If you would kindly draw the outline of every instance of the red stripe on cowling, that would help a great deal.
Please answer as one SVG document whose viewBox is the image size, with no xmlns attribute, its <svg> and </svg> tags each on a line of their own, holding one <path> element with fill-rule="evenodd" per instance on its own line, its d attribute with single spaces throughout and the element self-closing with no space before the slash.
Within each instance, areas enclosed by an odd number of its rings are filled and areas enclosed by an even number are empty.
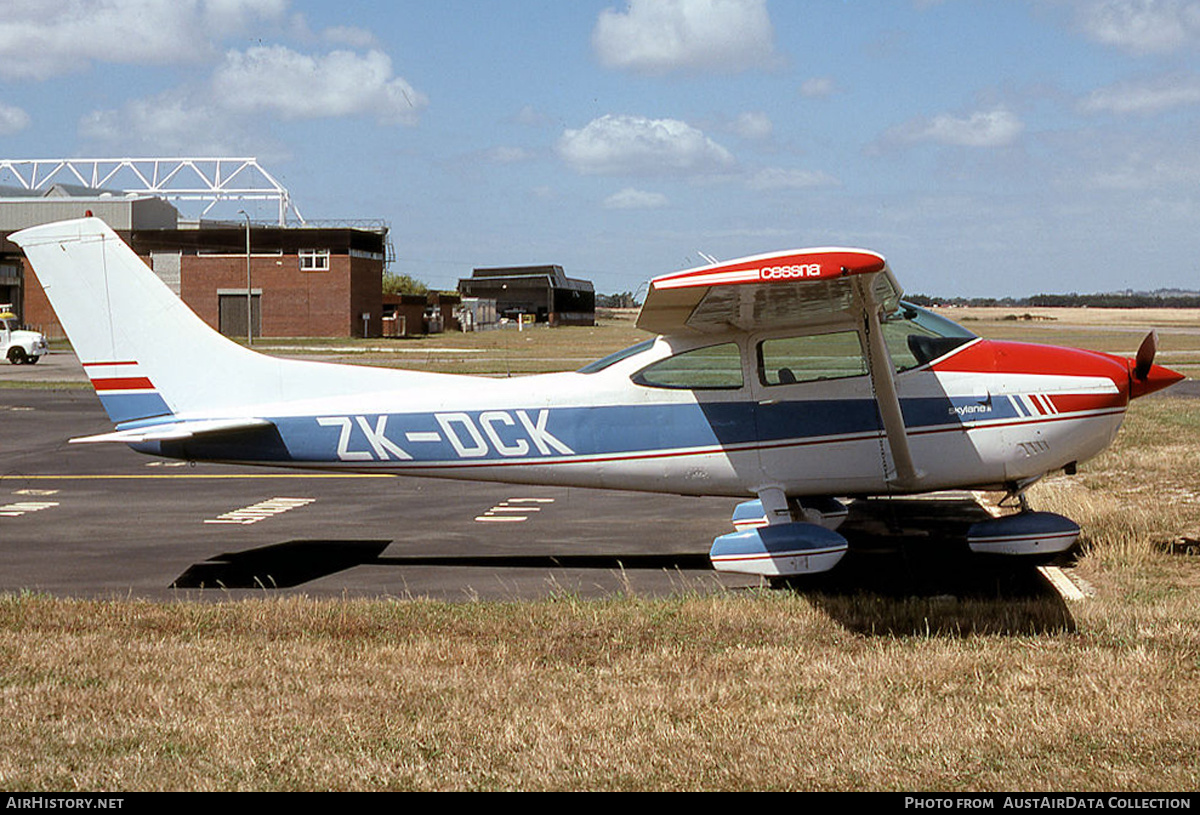
<svg viewBox="0 0 1200 815">
<path fill-rule="evenodd" d="M 1109 394 L 1060 394 L 1046 397 L 1059 413 L 1065 413 L 1105 409 L 1125 406 L 1126 400 L 1125 395 L 1118 393 Z"/>
<path fill-rule="evenodd" d="M 1129 375 L 1127 361 L 1104 353 L 1081 349 L 1003 341 L 986 340 L 964 347 L 962 352 L 935 363 L 932 367 L 937 372 L 999 373 L 1069 376 L 1108 377 L 1120 391 L 1128 391 Z"/>
</svg>

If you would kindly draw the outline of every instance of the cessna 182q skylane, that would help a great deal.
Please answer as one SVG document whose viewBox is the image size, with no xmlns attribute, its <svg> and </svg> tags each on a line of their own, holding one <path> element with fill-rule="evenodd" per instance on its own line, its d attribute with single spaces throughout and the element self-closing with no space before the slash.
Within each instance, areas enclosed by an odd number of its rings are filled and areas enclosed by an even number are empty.
<svg viewBox="0 0 1200 815">
<path fill-rule="evenodd" d="M 717 537 L 709 554 L 716 569 L 777 577 L 831 569 L 848 547 L 836 528 L 846 510 L 834 497 L 907 494 L 955 488 L 1003 490 L 1020 499 L 1023 511 L 970 526 L 967 540 L 975 551 L 1020 554 L 1058 552 L 1072 545 L 1080 528 L 1063 516 L 1027 510 L 1022 492 L 1038 478 L 1094 456 L 1113 441 L 1130 399 L 1170 385 L 1183 376 L 1155 364 L 1152 334 L 1132 360 L 1090 351 L 984 340 L 941 317 L 907 304 L 882 255 L 855 249 L 825 248 L 767 254 L 659 276 L 651 282 L 637 325 L 658 335 L 574 372 L 496 379 L 297 361 L 264 356 L 231 342 L 209 328 L 100 220 L 88 218 L 25 229 L 10 238 L 24 249 L 116 429 L 74 442 L 123 442 L 142 452 L 173 458 L 746 498 L 734 512 L 735 532 Z"/>
</svg>

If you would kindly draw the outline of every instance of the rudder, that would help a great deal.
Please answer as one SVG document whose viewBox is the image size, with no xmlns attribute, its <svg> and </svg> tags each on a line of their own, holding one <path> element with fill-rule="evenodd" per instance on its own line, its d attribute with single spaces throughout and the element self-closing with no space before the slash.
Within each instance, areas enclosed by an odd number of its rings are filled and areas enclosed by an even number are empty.
<svg viewBox="0 0 1200 815">
<path fill-rule="evenodd" d="M 23 249 L 110 418 L 118 425 L 165 416 L 184 410 L 219 406 L 223 399 L 195 375 L 205 368 L 230 371 L 228 388 L 236 389 L 239 381 L 258 382 L 273 367 L 271 361 L 241 347 L 212 330 L 165 285 L 116 233 L 95 217 L 31 227 L 9 237 Z"/>
</svg>

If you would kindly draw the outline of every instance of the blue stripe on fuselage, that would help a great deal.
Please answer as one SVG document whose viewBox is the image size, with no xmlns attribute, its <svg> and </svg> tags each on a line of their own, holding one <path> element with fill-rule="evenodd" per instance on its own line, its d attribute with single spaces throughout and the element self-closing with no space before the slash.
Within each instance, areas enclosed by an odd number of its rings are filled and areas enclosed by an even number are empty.
<svg viewBox="0 0 1200 815">
<path fill-rule="evenodd" d="M 707 451 L 728 448 L 872 437 L 883 432 L 875 402 L 870 399 L 792 401 L 766 405 L 750 402 L 539 408 L 421 413 L 359 414 L 269 418 L 274 427 L 271 433 L 210 434 L 182 443 L 140 445 L 144 451 L 185 458 L 234 460 L 315 462 L 482 463 L 669 453 L 673 451 Z M 908 431 L 949 430 L 980 421 L 1006 420 L 1021 417 L 1008 398 L 985 402 L 972 397 L 903 399 L 902 410 Z"/>
<path fill-rule="evenodd" d="M 405 414 L 377 414 L 319 417 L 273 419 L 293 460 L 337 461 L 488 462 L 521 459 L 603 456 L 772 444 L 788 441 L 874 435 L 883 431 L 878 412 L 873 399 L 794 401 L 762 406 L 754 402 L 738 402 L 545 408 Z M 970 397 L 904 399 L 903 411 L 908 429 L 946 429 L 981 420 L 1001 420 L 1017 416 L 1008 400 L 984 403 Z"/>
</svg>

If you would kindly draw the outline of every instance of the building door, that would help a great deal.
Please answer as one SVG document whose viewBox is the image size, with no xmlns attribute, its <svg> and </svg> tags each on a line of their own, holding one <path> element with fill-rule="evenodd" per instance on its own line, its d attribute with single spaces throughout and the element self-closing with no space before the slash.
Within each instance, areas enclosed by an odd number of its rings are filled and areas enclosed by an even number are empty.
<svg viewBox="0 0 1200 815">
<path fill-rule="evenodd" d="M 219 332 L 232 338 L 247 337 L 247 296 L 243 294 L 219 294 Z M 252 334 L 255 338 L 261 335 L 261 294 L 255 293 L 252 297 Z"/>
</svg>

